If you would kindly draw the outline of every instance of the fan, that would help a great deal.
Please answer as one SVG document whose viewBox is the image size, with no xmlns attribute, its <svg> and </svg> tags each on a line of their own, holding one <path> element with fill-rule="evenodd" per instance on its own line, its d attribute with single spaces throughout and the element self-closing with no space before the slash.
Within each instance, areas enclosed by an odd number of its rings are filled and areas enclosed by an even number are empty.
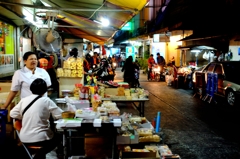
<svg viewBox="0 0 240 159">
<path fill-rule="evenodd" d="M 39 51 L 46 53 L 59 53 L 62 46 L 62 40 L 60 36 L 57 31 L 54 30 L 54 17 L 52 17 L 52 24 L 52 28 L 50 28 L 50 19 L 51 17 L 49 17 L 48 20 L 48 28 L 41 28 L 34 32 L 33 39 L 34 45 L 37 49 Z"/>
</svg>

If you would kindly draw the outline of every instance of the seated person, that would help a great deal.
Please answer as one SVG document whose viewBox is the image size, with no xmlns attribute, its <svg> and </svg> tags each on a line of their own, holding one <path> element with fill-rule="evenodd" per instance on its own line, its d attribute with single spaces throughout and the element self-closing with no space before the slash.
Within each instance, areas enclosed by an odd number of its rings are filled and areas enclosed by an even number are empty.
<svg viewBox="0 0 240 159">
<path fill-rule="evenodd" d="M 51 129 L 50 126 L 50 113 L 55 118 L 61 118 L 61 113 L 64 111 L 58 107 L 50 98 L 42 96 L 47 92 L 47 85 L 45 81 L 40 78 L 36 78 L 30 86 L 30 90 L 31 90 L 33 94 L 21 99 L 19 103 L 10 111 L 10 116 L 15 119 L 19 119 L 22 120 L 22 126 L 19 137 L 22 143 L 26 145 L 35 146 L 41 146 L 41 149 L 38 150 L 33 159 L 42 159 L 46 158 L 46 154 L 56 148 L 60 142 L 60 141 Z M 35 101 L 25 112 L 24 117 L 22 114 L 24 110 L 29 104 L 31 102 L 40 95 L 40 98 Z"/>
</svg>

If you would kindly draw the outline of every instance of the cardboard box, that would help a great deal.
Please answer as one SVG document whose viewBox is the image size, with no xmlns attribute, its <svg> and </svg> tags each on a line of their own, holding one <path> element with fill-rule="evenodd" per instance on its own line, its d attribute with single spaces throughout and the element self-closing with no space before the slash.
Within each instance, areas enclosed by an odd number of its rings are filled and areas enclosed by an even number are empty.
<svg viewBox="0 0 240 159">
<path fill-rule="evenodd" d="M 75 105 L 77 109 L 89 108 L 90 106 L 89 100 L 74 100 L 71 102 L 69 103 Z"/>
<path fill-rule="evenodd" d="M 127 152 L 123 151 L 121 152 L 122 158 L 123 159 L 131 159 L 129 158 L 134 159 L 143 159 L 141 158 L 148 159 L 160 159 L 160 157 L 158 151 L 156 152 Z"/>
<path fill-rule="evenodd" d="M 0 86 L 0 93 L 5 92 L 10 92 L 11 84 L 10 82 L 4 82 L 2 83 L 1 81 Z"/>
<path fill-rule="evenodd" d="M 130 136 L 123 136 L 121 135 L 117 136 L 117 140 L 116 143 L 119 144 L 135 144 L 139 143 L 139 136 L 137 132 L 135 131 L 134 130 L 134 135 Z"/>
<path fill-rule="evenodd" d="M 111 157 L 112 155 L 112 140 L 109 136 L 109 138 L 105 137 L 101 137 L 95 138 L 97 137 L 93 138 L 95 137 L 92 138 L 88 136 L 95 136 L 100 134 L 96 133 L 98 134 L 92 133 L 94 134 L 85 134 L 86 138 L 84 139 L 85 141 L 85 155 L 90 158 L 106 158 L 106 156 Z"/>
</svg>

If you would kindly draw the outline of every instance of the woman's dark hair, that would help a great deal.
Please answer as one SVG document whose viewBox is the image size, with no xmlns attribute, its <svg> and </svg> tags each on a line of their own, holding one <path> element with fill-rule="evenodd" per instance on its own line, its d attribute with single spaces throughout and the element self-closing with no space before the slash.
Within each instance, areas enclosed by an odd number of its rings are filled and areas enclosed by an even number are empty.
<svg viewBox="0 0 240 159">
<path fill-rule="evenodd" d="M 35 79 L 32 83 L 31 82 L 30 89 L 33 94 L 42 95 L 47 92 L 47 86 L 46 82 L 42 79 L 40 78 Z"/>
<path fill-rule="evenodd" d="M 27 60 L 30 55 L 36 55 L 36 57 L 38 57 L 36 53 L 31 51 L 27 52 L 23 55 L 23 60 Z"/>
<path fill-rule="evenodd" d="M 70 52 L 70 56 L 72 56 L 76 58 L 78 55 L 78 49 L 77 48 L 73 48 Z"/>
</svg>

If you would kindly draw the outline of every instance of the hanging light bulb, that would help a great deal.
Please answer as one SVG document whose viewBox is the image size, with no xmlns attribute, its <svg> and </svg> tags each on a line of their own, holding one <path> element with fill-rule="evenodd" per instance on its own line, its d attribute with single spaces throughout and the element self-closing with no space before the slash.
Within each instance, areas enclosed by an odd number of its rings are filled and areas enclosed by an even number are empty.
<svg viewBox="0 0 240 159">
<path fill-rule="evenodd" d="M 101 21 L 102 25 L 105 26 L 109 26 L 109 20 L 106 18 L 102 18 Z"/>
</svg>

